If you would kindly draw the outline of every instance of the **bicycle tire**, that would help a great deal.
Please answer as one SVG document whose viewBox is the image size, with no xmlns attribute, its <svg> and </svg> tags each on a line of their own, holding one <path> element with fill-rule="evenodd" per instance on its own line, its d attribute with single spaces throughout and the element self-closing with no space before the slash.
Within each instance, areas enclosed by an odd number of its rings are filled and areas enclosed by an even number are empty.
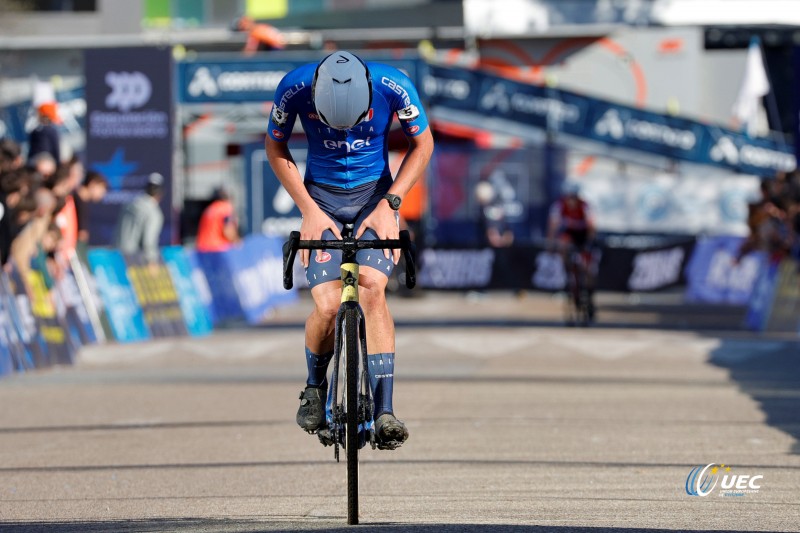
<svg viewBox="0 0 800 533">
<path fill-rule="evenodd" d="M 358 524 L 358 514 L 359 504 L 358 489 L 359 467 L 358 463 L 359 451 L 358 406 L 358 388 L 359 347 L 358 326 L 359 320 L 357 308 L 350 308 L 345 310 L 344 317 L 345 391 L 346 419 L 346 426 L 345 445 L 347 460 L 347 520 L 350 525 Z"/>
</svg>

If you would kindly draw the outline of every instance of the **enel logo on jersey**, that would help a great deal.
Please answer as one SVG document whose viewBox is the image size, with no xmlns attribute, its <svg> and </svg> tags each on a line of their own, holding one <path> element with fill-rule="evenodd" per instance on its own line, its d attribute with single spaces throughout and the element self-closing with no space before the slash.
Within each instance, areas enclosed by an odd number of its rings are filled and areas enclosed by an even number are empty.
<svg viewBox="0 0 800 533">
<path fill-rule="evenodd" d="M 335 150 L 345 148 L 347 153 L 358 150 L 366 146 L 371 146 L 370 143 L 371 137 L 367 137 L 366 140 L 362 139 L 358 139 L 351 142 L 343 140 L 339 141 L 327 139 L 323 141 L 324 147 L 331 150 Z"/>
</svg>

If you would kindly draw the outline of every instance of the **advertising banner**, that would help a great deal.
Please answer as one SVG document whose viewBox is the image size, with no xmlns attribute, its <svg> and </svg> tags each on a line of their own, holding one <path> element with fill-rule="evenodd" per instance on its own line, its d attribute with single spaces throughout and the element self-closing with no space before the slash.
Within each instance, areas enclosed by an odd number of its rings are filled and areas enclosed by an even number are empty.
<svg viewBox="0 0 800 533">
<path fill-rule="evenodd" d="M 762 252 L 753 252 L 739 258 L 739 252 L 745 238 L 728 236 L 714 236 L 699 239 L 686 269 L 687 285 L 686 298 L 688 302 L 722 303 L 737 305 L 747 305 L 751 298 L 757 281 L 767 264 L 767 256 Z"/>
<path fill-rule="evenodd" d="M 245 319 L 248 323 L 257 324 L 261 322 L 269 311 L 276 306 L 293 301 L 296 297 L 296 290 L 286 291 L 282 284 L 282 239 L 260 235 L 249 235 L 241 244 L 223 252 L 196 253 L 198 263 L 206 275 L 213 296 L 214 316 L 215 325 L 228 320 Z"/>
<path fill-rule="evenodd" d="M 62 307 L 62 323 L 64 323 L 73 345 L 80 346 L 94 343 L 98 340 L 88 313 L 87 306 L 83 299 L 74 273 L 71 266 L 67 265 L 63 269 L 63 276 L 56 283 L 56 289 L 54 293 Z"/>
<path fill-rule="evenodd" d="M 187 331 L 184 321 L 178 293 L 173 283 L 169 270 L 163 262 L 151 263 L 142 254 L 124 255 L 127 268 L 127 275 L 143 313 L 145 322 L 153 337 L 169 337 L 186 335 Z"/>
<path fill-rule="evenodd" d="M 70 364 L 73 360 L 75 353 L 74 348 L 69 341 L 66 330 L 59 317 L 46 278 L 47 274 L 33 268 L 27 275 L 28 287 L 30 291 L 31 310 L 37 322 L 38 333 L 44 342 L 50 364 Z"/>
<path fill-rule="evenodd" d="M 564 289 L 567 278 L 561 255 L 538 245 L 498 248 L 450 249 L 442 248 L 428 248 L 423 250 L 419 261 L 420 265 L 419 282 L 422 287 L 437 289 L 511 289 L 559 291 Z M 627 292 L 651 292 L 682 284 L 684 280 L 683 271 L 694 244 L 694 238 L 670 239 L 652 239 L 648 242 L 627 246 L 613 241 L 594 251 L 591 258 L 592 268 L 596 273 L 596 289 L 609 290 Z"/>
<path fill-rule="evenodd" d="M 87 49 L 84 56 L 86 83 L 87 124 L 87 167 L 105 175 L 109 181 L 109 191 L 104 200 L 90 211 L 90 232 L 92 244 L 111 245 L 118 215 L 122 206 L 131 202 L 146 186 L 150 174 L 156 172 L 164 176 L 164 195 L 159 203 L 166 217 L 160 240 L 162 244 L 170 243 L 173 227 L 171 191 L 172 185 L 173 143 L 173 100 L 171 48 L 139 48 Z"/>
<path fill-rule="evenodd" d="M 4 271 L 0 271 L 0 334 L 3 338 L 14 370 L 19 371 L 30 369 L 34 367 L 34 362 L 23 340 L 18 325 L 20 321 L 15 296 L 10 287 L 9 279 Z"/>
<path fill-rule="evenodd" d="M 123 255 L 118 251 L 103 249 L 93 249 L 88 252 L 88 261 L 93 274 L 108 317 L 110 326 L 116 340 L 120 342 L 131 342 L 149 339 L 151 336 L 136 295 L 127 275 L 127 267 Z"/>
<path fill-rule="evenodd" d="M 663 115 L 576 94 L 568 91 L 524 83 L 481 72 L 431 65 L 424 86 L 432 107 L 471 114 L 483 123 L 502 121 L 506 124 L 538 128 L 675 159 L 721 167 L 745 174 L 772 176 L 778 171 L 790 172 L 798 166 L 792 146 L 771 140 L 752 138 L 728 129 L 668 115 Z M 451 120 L 458 121 L 461 114 L 452 112 Z"/>
<path fill-rule="evenodd" d="M 38 327 L 38 321 L 33 311 L 33 306 L 19 272 L 14 268 L 8 277 L 9 285 L 9 294 L 14 294 L 15 304 L 11 308 L 16 311 L 15 324 L 20 337 L 35 368 L 43 368 L 53 364 L 49 356 L 44 338 L 40 334 Z"/>
<path fill-rule="evenodd" d="M 179 296 L 180 306 L 187 331 L 191 336 L 200 336 L 210 334 L 213 328 L 211 315 L 203 300 L 202 293 L 209 293 L 208 284 L 202 272 L 194 268 L 187 256 L 186 250 L 179 246 L 171 246 L 161 249 L 162 257 Z M 201 279 L 195 274 L 199 272 Z"/>
<path fill-rule="evenodd" d="M 290 71 L 315 60 L 293 61 L 284 61 L 266 60 L 260 56 L 248 59 L 242 58 L 180 62 L 177 66 L 178 76 L 178 97 L 181 103 L 216 103 L 269 102 L 273 100 L 275 90 L 283 77 Z M 379 58 L 379 62 L 391 65 L 403 71 L 416 83 L 420 76 L 420 71 L 424 64 L 418 60 L 408 59 Z M 317 60 L 323 59 L 322 53 Z"/>
</svg>

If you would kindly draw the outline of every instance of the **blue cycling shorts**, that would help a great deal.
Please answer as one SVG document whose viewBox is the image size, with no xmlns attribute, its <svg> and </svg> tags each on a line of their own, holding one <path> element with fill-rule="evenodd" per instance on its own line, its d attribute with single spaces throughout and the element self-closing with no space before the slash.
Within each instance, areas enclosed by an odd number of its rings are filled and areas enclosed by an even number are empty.
<svg viewBox="0 0 800 533">
<path fill-rule="evenodd" d="M 394 182 L 389 175 L 374 181 L 360 185 L 352 189 L 346 189 L 312 182 L 306 183 L 306 188 L 312 198 L 322 210 L 335 221 L 340 231 L 345 224 L 354 224 L 354 234 L 358 231 L 359 226 L 378 204 Z M 308 285 L 312 288 L 322 283 L 340 280 L 340 267 L 342 252 L 338 250 L 323 251 L 319 261 L 315 250 L 310 253 L 309 267 L 305 269 Z M 383 273 L 388 277 L 395 267 L 393 260 L 384 256 L 383 250 L 368 250 L 358 250 L 356 257 L 358 265 L 371 267 Z M 360 239 L 367 240 L 376 240 L 378 235 L 369 228 Z M 336 238 L 331 231 L 327 230 L 322 235 L 322 240 L 331 240 Z"/>
</svg>

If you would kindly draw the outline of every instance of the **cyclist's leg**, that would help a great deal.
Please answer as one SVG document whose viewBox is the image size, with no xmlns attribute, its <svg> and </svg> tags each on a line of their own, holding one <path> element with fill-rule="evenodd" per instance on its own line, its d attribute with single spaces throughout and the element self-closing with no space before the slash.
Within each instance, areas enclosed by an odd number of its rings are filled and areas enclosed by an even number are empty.
<svg viewBox="0 0 800 533">
<path fill-rule="evenodd" d="M 388 280 L 394 265 L 392 261 L 385 258 L 381 250 L 363 250 L 360 254 L 359 299 L 365 315 L 366 330 L 368 353 L 367 358 L 370 383 L 375 403 L 375 413 L 377 444 L 380 449 L 394 449 L 408 439 L 408 432 L 404 424 L 395 417 L 393 407 L 393 389 L 395 346 L 395 331 L 394 322 L 386 301 L 385 291 Z M 367 231 L 364 236 L 375 238 L 371 231 Z"/>
<path fill-rule="evenodd" d="M 340 252 L 326 252 L 318 261 L 316 253 L 310 254 L 310 263 L 306 273 L 314 303 L 314 307 L 306 321 L 305 336 L 305 351 L 308 373 L 305 390 L 300 395 L 301 402 L 296 419 L 302 429 L 313 432 L 324 425 L 328 366 L 333 355 L 335 318 L 338 310 L 341 291 L 341 283 L 339 273 Z M 324 239 L 332 238 L 332 234 L 323 236 Z"/>
</svg>

